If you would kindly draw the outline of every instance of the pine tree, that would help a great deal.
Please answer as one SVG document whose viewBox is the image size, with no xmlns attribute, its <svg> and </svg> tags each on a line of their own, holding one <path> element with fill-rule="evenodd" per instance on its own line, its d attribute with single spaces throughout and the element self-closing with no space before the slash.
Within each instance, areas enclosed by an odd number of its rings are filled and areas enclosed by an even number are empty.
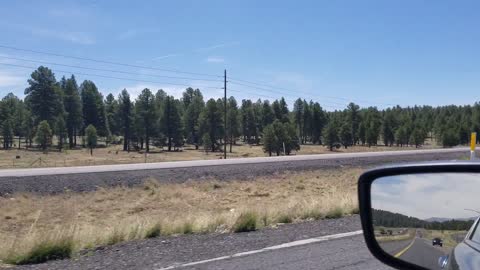
<svg viewBox="0 0 480 270">
<path fill-rule="evenodd" d="M 301 140 L 301 143 L 304 144 L 304 136 L 303 132 L 304 118 L 304 102 L 299 98 L 295 101 L 293 110 L 294 118 L 294 122 L 298 133 L 297 133 Z"/>
<path fill-rule="evenodd" d="M 271 157 L 273 152 L 277 152 L 278 148 L 278 139 L 276 136 L 275 131 L 272 124 L 268 124 L 268 125 L 264 127 L 262 139 L 263 137 L 263 150 L 270 155 Z"/>
<path fill-rule="evenodd" d="M 90 150 L 90 154 L 93 155 L 93 150 L 97 145 L 97 132 L 96 128 L 92 125 L 91 124 L 85 129 L 86 143 L 87 146 Z"/>
<path fill-rule="evenodd" d="M 41 66 L 31 74 L 31 79 L 27 80 L 30 86 L 25 89 L 25 102 L 28 108 L 31 110 L 32 114 L 35 118 L 35 125 L 44 120 L 49 121 L 49 125 L 53 125 L 56 118 L 63 113 L 63 106 L 61 92 L 57 83 L 53 72 L 46 67 Z"/>
<path fill-rule="evenodd" d="M 337 120 L 334 118 L 332 119 L 330 119 L 330 120 L 323 131 L 323 138 L 324 144 L 328 146 L 330 151 L 333 151 L 333 147 L 338 143 L 339 143 L 338 130 L 339 129 Z"/>
<path fill-rule="evenodd" d="M 41 149 L 45 151 L 51 144 L 52 142 L 52 136 L 53 134 L 49 124 L 47 120 L 42 120 L 39 124 L 37 128 L 37 131 L 35 139 L 38 145 L 39 144 L 41 148 Z"/>
<path fill-rule="evenodd" d="M 172 151 L 172 146 L 176 147 L 180 147 L 183 143 L 182 124 L 181 119 L 175 99 L 171 96 L 167 96 L 165 100 L 165 105 L 160 124 L 161 132 L 166 136 L 167 140 L 168 151 Z"/>
<path fill-rule="evenodd" d="M 345 149 L 352 145 L 353 141 L 352 136 L 351 122 L 350 124 L 349 121 L 343 121 L 345 122 L 341 125 L 339 133 L 340 133 L 340 140 Z"/>
<path fill-rule="evenodd" d="M 150 140 L 152 136 L 155 136 L 155 131 L 158 130 L 156 123 L 158 119 L 158 114 L 155 107 L 155 98 L 151 91 L 147 88 L 145 88 L 138 97 L 135 105 L 137 109 L 138 120 L 137 125 L 138 123 L 143 130 L 142 134 L 144 135 L 146 152 L 148 153 L 150 149 Z"/>
<path fill-rule="evenodd" d="M 63 147 L 65 140 L 67 137 L 67 129 L 64 117 L 61 116 L 56 120 L 55 133 L 57 135 L 58 141 L 58 147 L 60 151 L 64 148 Z"/>
<path fill-rule="evenodd" d="M 352 102 L 348 104 L 347 109 L 348 115 L 347 119 L 351 126 L 350 129 L 351 134 L 350 136 L 352 139 L 352 144 L 354 145 L 358 143 L 359 139 L 359 127 L 361 119 L 360 120 L 360 115 L 359 111 L 360 107 L 354 103 Z"/>
<path fill-rule="evenodd" d="M 67 130 L 69 141 L 70 148 L 74 148 L 76 145 L 76 136 L 78 135 L 78 131 L 82 129 L 83 121 L 82 105 L 80 97 L 78 86 L 73 74 L 70 79 L 65 80 L 65 78 L 62 79 L 62 86 L 64 101 L 64 109 L 66 113 L 66 122 Z"/>
<path fill-rule="evenodd" d="M 211 151 L 215 152 L 217 143 L 221 138 L 222 131 L 224 127 L 223 128 L 222 114 L 220 110 L 217 105 L 217 102 L 213 99 L 209 99 L 207 102 L 205 107 L 200 116 L 200 131 L 203 137 L 206 132 L 209 136 L 211 144 Z M 205 143 L 202 144 L 205 145 Z"/>
<path fill-rule="evenodd" d="M 240 134 L 239 112 L 237 102 L 233 96 L 232 96 L 228 99 L 227 108 L 227 133 L 230 146 L 229 151 L 231 154 L 232 152 L 232 148 L 236 141 L 236 139 Z"/>
<path fill-rule="evenodd" d="M 197 150 L 200 142 L 199 125 L 199 118 L 201 113 L 205 106 L 202 93 L 198 89 L 190 91 L 187 89 L 183 96 L 183 102 L 186 107 L 184 117 L 185 137 L 186 135 L 187 142 L 194 145 Z"/>
<path fill-rule="evenodd" d="M 14 132 L 13 131 L 13 119 L 7 119 L 2 122 L 2 128 L 3 144 L 4 144 L 3 148 L 6 149 L 10 149 L 13 143 Z"/>
<path fill-rule="evenodd" d="M 111 134 L 114 135 L 120 135 L 120 122 L 118 118 L 119 112 L 118 114 L 119 106 L 118 102 L 115 98 L 114 95 L 110 93 L 106 96 L 105 103 L 105 108 L 107 120 Z"/>
<path fill-rule="evenodd" d="M 95 84 L 92 81 L 86 80 L 80 86 L 82 105 L 84 121 L 84 126 L 93 125 L 96 129 L 99 136 L 105 137 L 110 135 L 106 113 L 103 99 L 103 95 L 99 92 Z"/>
<path fill-rule="evenodd" d="M 312 109 L 312 124 L 311 122 L 312 129 L 312 143 L 314 144 L 319 143 L 317 144 L 322 144 L 322 140 L 321 137 L 323 129 L 326 123 L 326 116 L 322 108 L 318 102 L 315 102 Z"/>
<path fill-rule="evenodd" d="M 125 88 L 121 93 L 118 98 L 119 104 L 119 115 L 118 117 L 121 123 L 120 128 L 123 133 L 123 151 L 130 151 L 130 144 L 132 124 L 131 124 L 133 116 L 132 113 L 133 106 L 131 101 L 130 96 Z"/>
</svg>

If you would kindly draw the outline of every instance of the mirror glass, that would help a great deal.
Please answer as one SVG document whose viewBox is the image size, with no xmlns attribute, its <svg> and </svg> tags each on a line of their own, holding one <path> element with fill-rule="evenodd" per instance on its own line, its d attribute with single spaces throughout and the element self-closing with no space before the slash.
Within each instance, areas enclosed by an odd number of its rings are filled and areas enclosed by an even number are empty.
<svg viewBox="0 0 480 270">
<path fill-rule="evenodd" d="M 480 252 L 473 250 L 480 247 L 480 229 L 475 232 L 476 220 L 480 212 L 480 174 L 466 173 L 424 173 L 383 177 L 376 179 L 371 186 L 372 214 L 375 237 L 381 248 L 388 253 L 397 258 L 430 269 L 462 269 L 455 266 L 472 262 L 472 253 L 480 259 Z M 471 228 L 472 232 L 469 236 L 469 245 L 465 244 L 464 239 Z M 455 258 L 451 255 L 454 248 L 462 252 L 455 252 Z M 474 245 L 478 242 L 478 247 Z"/>
</svg>

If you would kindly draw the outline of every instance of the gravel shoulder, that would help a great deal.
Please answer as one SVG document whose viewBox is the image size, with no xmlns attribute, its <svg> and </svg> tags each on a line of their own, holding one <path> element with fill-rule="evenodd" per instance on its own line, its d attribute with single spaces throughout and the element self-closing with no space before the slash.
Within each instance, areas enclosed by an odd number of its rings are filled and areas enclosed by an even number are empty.
<svg viewBox="0 0 480 270">
<path fill-rule="evenodd" d="M 327 235 L 361 230 L 360 220 L 358 215 L 337 219 L 310 221 L 301 223 L 280 225 L 276 228 L 269 228 L 253 232 L 245 233 L 213 234 L 185 235 L 174 237 L 166 237 L 128 242 L 99 249 L 86 252 L 76 258 L 69 260 L 53 261 L 37 265 L 19 266 L 14 269 L 120 269 L 155 269 L 183 263 L 204 260 L 267 247 L 294 241 Z"/>
<path fill-rule="evenodd" d="M 143 184 L 147 179 L 152 178 L 165 183 L 180 183 L 191 180 L 200 181 L 207 179 L 214 179 L 222 181 L 235 180 L 252 180 L 259 176 L 266 176 L 287 171 L 304 171 L 349 166 L 369 167 L 371 166 L 420 161 L 451 160 L 464 159 L 469 154 L 462 150 L 453 152 L 435 153 L 425 153 L 363 157 L 292 161 L 282 161 L 266 163 L 188 167 L 169 169 L 160 169 L 108 172 L 73 174 L 29 176 L 15 177 L 9 176 L 0 178 L 0 196 L 6 196 L 13 193 L 22 192 L 29 192 L 41 194 L 55 194 L 67 191 L 76 192 L 86 192 L 95 190 L 100 187 L 123 186 L 131 187 Z"/>
</svg>

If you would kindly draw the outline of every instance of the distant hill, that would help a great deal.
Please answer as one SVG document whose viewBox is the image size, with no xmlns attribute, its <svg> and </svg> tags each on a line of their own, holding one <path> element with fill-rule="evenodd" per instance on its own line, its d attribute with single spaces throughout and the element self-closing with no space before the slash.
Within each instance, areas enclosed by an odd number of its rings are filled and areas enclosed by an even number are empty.
<svg viewBox="0 0 480 270">
<path fill-rule="evenodd" d="M 478 217 L 461 218 L 456 218 L 454 219 L 450 218 L 434 217 L 430 217 L 432 218 L 425 219 L 425 221 L 430 222 L 444 222 L 452 220 L 463 221 L 469 221 L 474 220 Z"/>
<path fill-rule="evenodd" d="M 376 226 L 393 227 L 400 227 L 421 228 L 437 230 L 468 230 L 472 226 L 474 218 L 470 218 L 453 220 L 449 218 L 444 218 L 434 217 L 424 220 L 414 217 L 388 211 L 376 209 L 372 209 L 372 214 L 375 227 Z"/>
</svg>

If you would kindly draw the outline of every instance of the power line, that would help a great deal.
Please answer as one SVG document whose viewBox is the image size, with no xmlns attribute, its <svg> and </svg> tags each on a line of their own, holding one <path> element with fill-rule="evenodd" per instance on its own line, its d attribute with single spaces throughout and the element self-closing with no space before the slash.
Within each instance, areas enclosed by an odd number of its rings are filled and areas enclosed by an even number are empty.
<svg viewBox="0 0 480 270">
<path fill-rule="evenodd" d="M 88 61 L 107 64 L 120 66 L 124 66 L 138 68 L 170 72 L 187 74 L 200 76 L 215 77 L 222 78 L 222 76 L 210 74 L 192 72 L 182 71 L 174 69 L 161 68 L 155 67 L 136 65 L 125 63 L 97 59 L 85 57 L 74 56 L 56 53 L 40 51 L 28 49 L 19 48 L 11 46 L 1 45 L 0 43 L 0 48 L 8 49 L 18 51 L 28 52 L 32 53 L 41 54 L 59 57 Z"/>
<path fill-rule="evenodd" d="M 290 92 L 300 92 L 307 95 L 314 95 L 318 96 L 318 95 L 315 94 L 310 92 L 305 92 L 274 86 L 263 83 L 254 82 L 241 79 L 230 78 L 230 82 L 236 84 L 246 86 L 263 90 L 267 90 L 267 89 L 259 87 L 251 86 L 252 85 L 254 85 L 271 88 L 283 90 Z M 358 102 L 377 105 L 375 104 L 377 104 L 389 106 L 395 106 L 395 104 L 386 103 L 374 102 L 356 99 L 357 103 Z M 351 99 L 342 97 L 328 96 L 319 96 L 320 97 L 332 99 L 342 100 L 350 102 L 353 100 Z M 247 83 L 243 84 L 240 82 Z M 245 84 L 252 84 L 250 85 Z"/>
<path fill-rule="evenodd" d="M 287 93 L 279 91 L 277 91 L 269 89 L 262 88 L 251 86 L 244 84 L 232 82 L 230 81 L 233 84 L 239 85 L 251 88 L 262 90 L 268 92 L 274 93 L 276 94 L 280 94 L 284 96 L 289 96 L 293 98 L 298 98 L 298 97 L 291 94 L 292 93 Z M 348 104 L 342 103 L 331 101 L 325 101 L 324 99 L 323 103 L 324 102 L 337 105 L 345 106 Z M 322 98 L 322 96 L 318 96 L 321 98 Z"/>
<path fill-rule="evenodd" d="M 104 69 L 88 67 L 74 65 L 70 65 L 52 62 L 34 60 L 30 59 L 12 57 L 8 56 L 4 56 L 0 55 L 0 58 L 29 62 L 50 65 L 54 65 L 74 68 L 90 70 L 101 71 L 124 74 L 144 76 L 163 78 L 178 79 L 184 79 L 201 81 L 222 82 L 221 80 L 209 79 L 203 79 L 188 77 L 184 77 L 170 76 L 162 75 L 144 74 L 132 72 L 123 71 L 107 69 Z"/>
<path fill-rule="evenodd" d="M 75 74 L 79 75 L 88 76 L 94 76 L 98 77 L 114 79 L 139 82 L 150 83 L 169 85 L 173 85 L 191 87 L 192 85 L 183 84 L 167 82 L 152 81 L 146 80 L 142 80 L 127 78 L 118 77 L 95 74 L 93 74 L 76 72 L 61 70 L 56 70 L 56 72 Z M 36 69 L 36 67 L 26 66 L 14 64 L 0 63 L 0 65 L 16 67 L 28 69 Z M 221 87 L 204 86 L 198 85 L 197 86 L 205 88 L 214 89 L 221 89 Z"/>
<path fill-rule="evenodd" d="M 242 90 L 233 89 L 229 88 L 229 91 L 240 93 L 251 94 L 249 95 L 257 96 L 274 100 L 279 98 L 277 97 L 275 97 L 261 94 L 257 93 L 250 92 Z M 337 107 L 329 105 L 321 104 L 322 107 L 326 107 L 334 109 L 338 109 Z M 342 105 L 346 105 L 344 104 L 339 104 Z"/>
</svg>

